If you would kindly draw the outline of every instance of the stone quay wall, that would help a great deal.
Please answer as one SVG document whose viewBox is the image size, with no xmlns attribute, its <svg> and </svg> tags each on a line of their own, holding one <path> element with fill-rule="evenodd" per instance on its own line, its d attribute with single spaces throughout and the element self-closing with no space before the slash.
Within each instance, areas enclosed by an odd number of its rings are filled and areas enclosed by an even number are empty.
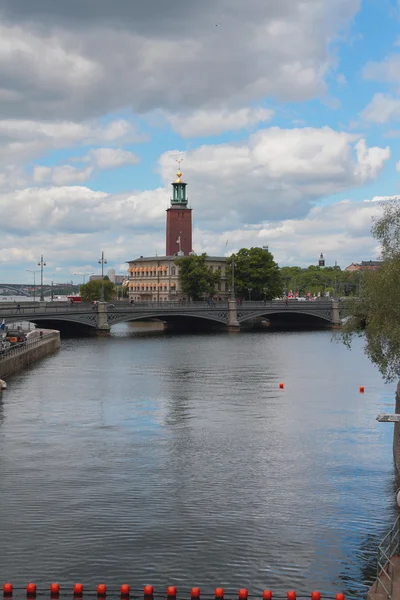
<svg viewBox="0 0 400 600">
<path fill-rule="evenodd" d="M 22 370 L 37 361 L 55 352 L 59 349 L 61 344 L 59 331 L 51 330 L 40 330 L 34 332 L 29 336 L 25 345 L 12 348 L 5 354 L 0 356 L 0 379 L 4 379 L 9 376 Z M 40 331 L 42 331 L 42 337 L 40 337 Z"/>
</svg>

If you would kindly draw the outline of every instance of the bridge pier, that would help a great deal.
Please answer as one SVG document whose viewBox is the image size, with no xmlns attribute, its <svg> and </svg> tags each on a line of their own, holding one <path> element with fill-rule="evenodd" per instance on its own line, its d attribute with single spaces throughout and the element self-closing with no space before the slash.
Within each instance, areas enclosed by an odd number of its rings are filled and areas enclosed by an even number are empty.
<svg viewBox="0 0 400 600">
<path fill-rule="evenodd" d="M 107 302 L 101 302 L 97 304 L 97 316 L 96 331 L 96 335 L 103 336 L 108 336 L 110 333 L 110 325 L 108 324 L 107 307 Z"/>
<path fill-rule="evenodd" d="M 340 315 L 340 305 L 339 300 L 333 300 L 332 303 L 332 324 L 335 325 L 339 325 L 341 324 Z"/>
<path fill-rule="evenodd" d="M 228 331 L 230 331 L 235 332 L 240 331 L 240 325 L 237 318 L 237 301 L 234 299 L 230 299 L 228 302 L 228 328 L 227 326 Z"/>
</svg>

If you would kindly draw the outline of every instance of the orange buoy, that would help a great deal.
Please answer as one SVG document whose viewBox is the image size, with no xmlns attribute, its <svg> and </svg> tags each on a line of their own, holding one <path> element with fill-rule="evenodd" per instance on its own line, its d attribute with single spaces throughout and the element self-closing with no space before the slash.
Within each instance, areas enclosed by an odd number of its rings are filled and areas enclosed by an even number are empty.
<svg viewBox="0 0 400 600">
<path fill-rule="evenodd" d="M 311 600 L 320 600 L 321 596 L 320 592 L 318 591 L 313 591 L 311 595 Z"/>
<path fill-rule="evenodd" d="M 36 595 L 36 591 L 37 587 L 35 583 L 28 583 L 26 587 L 26 591 L 28 595 Z"/>
<path fill-rule="evenodd" d="M 153 596 L 153 586 L 150 585 L 146 585 L 144 588 L 144 596 Z"/>
<path fill-rule="evenodd" d="M 360 393 L 364 393 L 365 389 L 365 388 L 362 384 L 359 389 Z"/>
<path fill-rule="evenodd" d="M 282 382 L 279 383 L 279 388 L 282 389 L 284 389 L 284 383 Z"/>
<path fill-rule="evenodd" d="M 60 585 L 57 583 L 51 583 L 50 586 L 50 591 L 51 595 L 59 595 L 60 589 Z"/>
<path fill-rule="evenodd" d="M 200 598 L 200 588 L 198 587 L 193 587 L 191 590 L 191 599 L 196 599 Z"/>
<path fill-rule="evenodd" d="M 216 588 L 215 591 L 215 598 L 218 599 L 223 599 L 224 597 L 224 589 L 222 588 Z"/>
<path fill-rule="evenodd" d="M 247 600 L 248 598 L 248 590 L 243 588 L 239 590 L 239 596 L 238 594 L 239 600 Z"/>
<path fill-rule="evenodd" d="M 175 598 L 176 596 L 177 590 L 175 586 L 169 586 L 167 589 L 167 597 L 171 598 Z"/>
<path fill-rule="evenodd" d="M 105 584 L 99 584 L 97 587 L 97 592 L 98 596 L 106 596 L 106 591 L 107 589 Z"/>
<path fill-rule="evenodd" d="M 3 591 L 4 595 L 12 595 L 13 590 L 13 586 L 12 583 L 4 583 L 3 587 Z"/>
<path fill-rule="evenodd" d="M 345 600 L 345 595 L 342 593 L 337 593 L 336 596 L 336 600 Z"/>
<path fill-rule="evenodd" d="M 296 592 L 292 590 L 291 590 L 287 592 L 287 600 L 296 600 Z"/>
<path fill-rule="evenodd" d="M 82 596 L 83 592 L 83 584 L 79 583 L 75 583 L 74 585 L 73 592 L 75 596 Z"/>
<path fill-rule="evenodd" d="M 129 596 L 130 592 L 130 586 L 127 584 L 122 584 L 120 588 L 120 593 L 122 597 L 126 597 Z"/>
<path fill-rule="evenodd" d="M 264 590 L 263 593 L 262 598 L 263 596 L 263 600 L 271 600 L 272 598 L 272 591 L 270 590 Z"/>
</svg>

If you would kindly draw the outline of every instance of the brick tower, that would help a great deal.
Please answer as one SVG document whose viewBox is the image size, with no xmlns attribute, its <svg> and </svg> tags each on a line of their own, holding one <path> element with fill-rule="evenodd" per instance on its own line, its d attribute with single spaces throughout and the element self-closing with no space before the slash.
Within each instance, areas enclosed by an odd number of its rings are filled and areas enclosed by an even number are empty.
<svg viewBox="0 0 400 600">
<path fill-rule="evenodd" d="M 184 255 L 188 255 L 192 250 L 192 209 L 188 208 L 188 200 L 186 196 L 186 188 L 187 184 L 182 181 L 182 175 L 180 167 L 177 173 L 177 180 L 172 184 L 173 188 L 173 195 L 171 199 L 171 206 L 167 209 L 166 230 L 166 256 L 172 256 L 177 254 Z"/>
</svg>

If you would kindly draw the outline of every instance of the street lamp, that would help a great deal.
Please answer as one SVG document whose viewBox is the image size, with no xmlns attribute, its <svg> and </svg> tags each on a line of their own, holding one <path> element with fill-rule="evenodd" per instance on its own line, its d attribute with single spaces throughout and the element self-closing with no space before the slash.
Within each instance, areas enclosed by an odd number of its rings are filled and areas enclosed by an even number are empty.
<svg viewBox="0 0 400 600">
<path fill-rule="evenodd" d="M 72 274 L 74 275 L 78 275 L 83 277 L 83 284 L 85 284 L 85 277 L 88 276 L 92 275 L 94 273 L 84 273 L 76 272 Z"/>
<path fill-rule="evenodd" d="M 107 260 L 105 260 L 104 255 L 104 251 L 102 251 L 101 258 L 98 262 L 100 265 L 101 263 L 101 279 L 102 283 L 101 288 L 101 294 L 100 301 L 103 302 L 104 302 L 104 264 L 107 264 Z"/>
<path fill-rule="evenodd" d="M 34 303 L 36 300 L 36 286 L 35 277 L 36 273 L 39 273 L 39 271 L 29 270 L 25 270 L 28 272 L 33 273 L 33 277 L 34 281 L 33 286 L 33 291 Z"/>
<path fill-rule="evenodd" d="M 266 302 L 266 298 L 268 289 L 268 287 L 264 287 L 263 289 L 264 293 L 264 302 Z"/>
<path fill-rule="evenodd" d="M 234 300 L 235 300 L 235 279 L 234 281 L 235 273 L 235 261 L 233 256 L 232 259 L 232 273 L 231 292 L 231 299 Z"/>
<path fill-rule="evenodd" d="M 249 297 L 249 301 L 251 301 L 251 293 L 253 288 L 249 287 L 250 288 L 246 288 L 248 289 Z"/>
<path fill-rule="evenodd" d="M 37 265 L 40 266 L 41 278 L 41 286 L 40 297 L 40 301 L 44 301 L 43 282 L 43 267 L 47 265 L 46 264 L 43 259 L 43 255 L 41 255 L 41 258 Z"/>
</svg>

